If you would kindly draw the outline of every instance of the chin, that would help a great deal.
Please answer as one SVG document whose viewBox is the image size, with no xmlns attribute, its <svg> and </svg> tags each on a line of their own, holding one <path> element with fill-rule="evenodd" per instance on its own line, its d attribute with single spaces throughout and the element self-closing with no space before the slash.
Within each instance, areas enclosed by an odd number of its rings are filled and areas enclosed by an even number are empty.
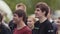
<svg viewBox="0 0 60 34">
<path fill-rule="evenodd" d="M 16 21 L 13 21 L 13 23 L 16 23 Z"/>
</svg>

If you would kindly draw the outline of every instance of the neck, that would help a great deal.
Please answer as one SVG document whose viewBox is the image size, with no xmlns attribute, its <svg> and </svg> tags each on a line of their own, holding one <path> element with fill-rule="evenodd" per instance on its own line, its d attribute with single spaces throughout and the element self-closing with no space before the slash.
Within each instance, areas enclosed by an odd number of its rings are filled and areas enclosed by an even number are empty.
<svg viewBox="0 0 60 34">
<path fill-rule="evenodd" d="M 44 17 L 39 18 L 40 23 L 43 23 L 47 18 L 43 16 Z"/>
<path fill-rule="evenodd" d="M 18 30 L 24 28 L 22 27 L 26 26 L 24 22 L 22 21 L 20 21 L 18 25 L 17 23 L 17 28 Z"/>
</svg>

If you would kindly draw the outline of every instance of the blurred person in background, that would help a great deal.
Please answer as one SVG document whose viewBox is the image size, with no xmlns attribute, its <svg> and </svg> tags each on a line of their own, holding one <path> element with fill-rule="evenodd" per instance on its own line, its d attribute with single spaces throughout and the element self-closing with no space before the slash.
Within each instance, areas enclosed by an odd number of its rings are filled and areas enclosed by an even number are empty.
<svg viewBox="0 0 60 34">
<path fill-rule="evenodd" d="M 33 15 L 28 16 L 27 22 L 27 26 L 32 30 L 32 34 L 38 34 L 36 33 L 37 31 L 34 26 L 35 22 L 38 21 L 38 18 L 35 18 L 35 14 L 31 14 Z"/>
<path fill-rule="evenodd" d="M 29 16 L 27 20 L 27 25 L 31 28 L 29 29 L 33 29 L 34 28 L 35 18 L 31 16 Z"/>
<path fill-rule="evenodd" d="M 56 18 L 56 22 L 58 29 L 58 34 L 60 34 L 60 18 L 59 16 L 57 20 Z"/>
<path fill-rule="evenodd" d="M 54 30 L 54 34 L 58 34 L 58 30 L 57 25 L 53 19 L 52 18 L 53 13 L 52 15 L 53 11 L 49 8 L 49 11 L 47 17 L 48 19 L 52 24 Z"/>
<path fill-rule="evenodd" d="M 21 3 L 18 3 L 16 6 L 16 10 L 20 10 L 18 9 L 24 10 L 24 12 L 26 12 L 26 8 L 25 4 Z"/>
<path fill-rule="evenodd" d="M 27 20 L 27 26 L 32 30 L 32 34 L 35 34 L 34 31 L 35 33 L 34 28 L 35 28 L 34 25 L 36 21 L 35 17 L 31 16 L 29 16 Z"/>
<path fill-rule="evenodd" d="M 2 22 L 8 29 L 9 27 L 6 21 L 5 20 L 5 15 L 8 15 L 6 13 L 1 10 L 0 9 L 0 13 L 3 15 L 3 19 Z"/>
<path fill-rule="evenodd" d="M 2 24 L 3 20 L 3 16 L 0 12 L 0 34 L 12 34 L 11 30 L 3 23 Z"/>
</svg>

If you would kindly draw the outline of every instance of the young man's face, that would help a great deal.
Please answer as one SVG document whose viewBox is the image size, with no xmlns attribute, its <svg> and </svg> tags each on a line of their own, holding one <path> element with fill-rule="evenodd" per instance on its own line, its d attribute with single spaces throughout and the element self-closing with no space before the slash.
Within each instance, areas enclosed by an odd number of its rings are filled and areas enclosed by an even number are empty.
<svg viewBox="0 0 60 34">
<path fill-rule="evenodd" d="M 42 17 L 44 14 L 40 9 L 41 8 L 36 8 L 35 11 L 35 17 L 38 18 Z"/>
<path fill-rule="evenodd" d="M 13 21 L 16 25 L 20 20 L 20 19 L 17 14 L 13 14 Z"/>
</svg>

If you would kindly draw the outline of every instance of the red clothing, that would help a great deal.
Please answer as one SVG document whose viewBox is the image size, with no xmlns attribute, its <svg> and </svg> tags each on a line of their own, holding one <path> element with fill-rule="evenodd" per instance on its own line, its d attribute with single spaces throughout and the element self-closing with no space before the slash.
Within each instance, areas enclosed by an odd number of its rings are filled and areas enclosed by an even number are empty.
<svg viewBox="0 0 60 34">
<path fill-rule="evenodd" d="M 32 30 L 29 28 L 27 27 L 29 26 L 27 26 L 23 27 L 23 28 L 19 30 L 15 29 L 13 33 L 14 34 L 32 34 Z"/>
</svg>

